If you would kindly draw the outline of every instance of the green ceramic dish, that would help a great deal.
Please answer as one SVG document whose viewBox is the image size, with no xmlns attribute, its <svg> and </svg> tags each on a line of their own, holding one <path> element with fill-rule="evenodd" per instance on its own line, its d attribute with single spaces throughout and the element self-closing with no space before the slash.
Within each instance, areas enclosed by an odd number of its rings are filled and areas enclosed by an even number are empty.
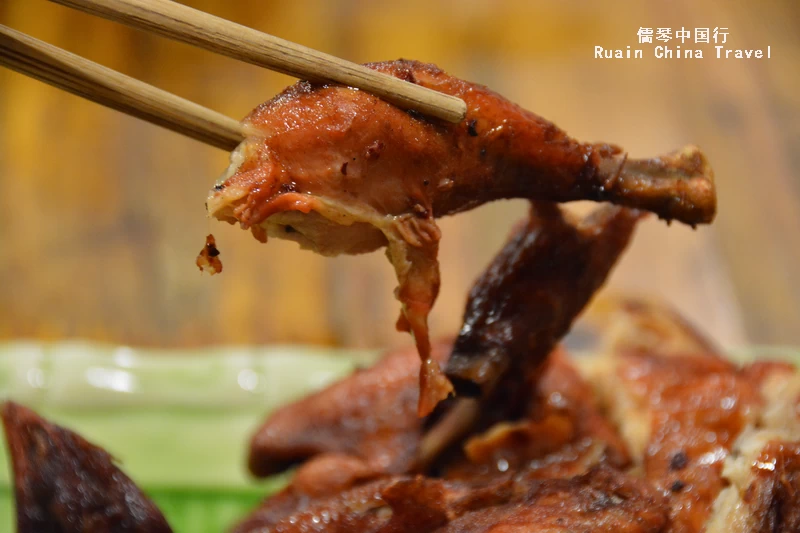
<svg viewBox="0 0 800 533">
<path fill-rule="evenodd" d="M 177 533 L 221 533 L 262 499 L 284 483 L 283 477 L 258 483 L 247 476 L 244 463 L 248 438 L 268 412 L 373 360 L 375 353 L 301 347 L 217 348 L 190 350 L 142 350 L 77 342 L 50 344 L 20 342 L 0 345 L 0 399 L 11 399 L 37 410 L 40 414 L 83 435 L 118 458 L 123 470 L 151 495 Z M 5 446 L 0 446 L 0 533 L 14 532 L 13 493 L 8 471 Z"/>
</svg>

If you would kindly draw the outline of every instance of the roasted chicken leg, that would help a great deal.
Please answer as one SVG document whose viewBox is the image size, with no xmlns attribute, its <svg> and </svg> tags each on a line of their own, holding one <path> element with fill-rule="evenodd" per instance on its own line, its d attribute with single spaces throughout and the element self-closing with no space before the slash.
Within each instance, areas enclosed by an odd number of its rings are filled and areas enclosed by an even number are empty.
<svg viewBox="0 0 800 533">
<path fill-rule="evenodd" d="M 423 365 L 420 375 L 421 383 L 439 391 L 440 400 L 450 392 L 449 384 L 430 355 L 427 318 L 439 290 L 438 245 L 441 235 L 434 218 L 463 211 L 493 200 L 516 197 L 547 201 L 598 200 L 653 211 L 663 218 L 694 224 L 711 222 L 717 205 L 711 171 L 700 151 L 693 146 L 650 160 L 632 160 L 618 146 L 580 143 L 549 122 L 517 106 L 486 88 L 450 76 L 432 65 L 402 60 L 368 65 L 376 70 L 464 99 L 468 108 L 466 120 L 458 124 L 446 123 L 401 110 L 365 92 L 345 87 L 300 82 L 256 109 L 244 120 L 251 134 L 233 153 L 229 170 L 211 192 L 206 205 L 211 216 L 248 228 L 263 242 L 269 236 L 293 240 L 323 255 L 366 253 L 385 246 L 400 283 L 395 294 L 403 306 L 398 329 L 412 331 Z M 419 414 L 427 414 L 422 395 Z"/>
</svg>

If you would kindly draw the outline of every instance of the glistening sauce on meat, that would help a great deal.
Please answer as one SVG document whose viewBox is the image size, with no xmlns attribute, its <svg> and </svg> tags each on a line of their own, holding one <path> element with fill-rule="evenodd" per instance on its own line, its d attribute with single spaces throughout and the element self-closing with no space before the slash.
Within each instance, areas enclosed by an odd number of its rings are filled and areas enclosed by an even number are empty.
<svg viewBox="0 0 800 533">
<path fill-rule="evenodd" d="M 745 376 L 733 365 L 714 356 L 694 355 L 660 356 L 656 353 L 642 354 L 624 354 L 618 372 L 633 396 L 649 410 L 652 427 L 643 462 L 645 477 L 671 497 L 671 533 L 692 533 L 701 531 L 711 512 L 714 501 L 725 484 L 722 474 L 723 464 L 736 438 L 755 414 L 761 400 L 756 384 Z"/>
<path fill-rule="evenodd" d="M 436 363 L 430 360 L 427 317 L 439 291 L 438 245 L 441 235 L 434 218 L 463 211 L 493 200 L 515 197 L 559 202 L 583 199 L 612 202 L 655 212 L 661 217 L 693 224 L 711 222 L 717 207 L 711 171 L 698 148 L 691 147 L 651 160 L 632 160 L 616 145 L 580 143 L 549 122 L 517 106 L 484 87 L 452 77 L 433 66 L 408 60 L 368 65 L 375 69 L 463 99 L 468 106 L 467 119 L 458 124 L 446 123 L 401 110 L 365 92 L 344 87 L 298 83 L 253 111 L 245 121 L 252 133 L 232 155 L 232 163 L 223 181 L 210 194 L 207 205 L 212 216 L 249 228 L 260 241 L 270 236 L 292 240 L 323 255 L 365 253 L 385 246 L 399 282 L 396 294 L 403 308 L 397 327 L 412 332 L 422 361 L 419 413 L 425 415 L 452 390 Z"/>
</svg>

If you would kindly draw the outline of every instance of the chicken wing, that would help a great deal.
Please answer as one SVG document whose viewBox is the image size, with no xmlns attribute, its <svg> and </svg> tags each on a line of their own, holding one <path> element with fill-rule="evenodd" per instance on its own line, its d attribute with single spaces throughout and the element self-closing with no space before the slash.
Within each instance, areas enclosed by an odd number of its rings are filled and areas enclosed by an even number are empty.
<svg viewBox="0 0 800 533">
<path fill-rule="evenodd" d="M 171 529 L 158 509 L 125 474 L 116 467 L 108 453 L 68 430 L 48 422 L 29 409 L 8 401 L 2 408 L 2 417 L 9 448 L 14 476 L 18 533 L 60 532 L 65 533 L 106 532 L 131 533 L 169 533 Z"/>
<path fill-rule="evenodd" d="M 566 334 L 576 317 L 603 283 L 628 243 L 642 214 L 637 211 L 615 206 L 603 206 L 578 222 L 570 222 L 557 205 L 538 203 L 533 205 L 529 220 L 516 232 L 478 280 L 470 293 L 462 327 L 445 370 L 461 394 L 488 394 L 502 377 L 512 369 L 522 375 L 540 366 L 560 338 Z"/>
</svg>

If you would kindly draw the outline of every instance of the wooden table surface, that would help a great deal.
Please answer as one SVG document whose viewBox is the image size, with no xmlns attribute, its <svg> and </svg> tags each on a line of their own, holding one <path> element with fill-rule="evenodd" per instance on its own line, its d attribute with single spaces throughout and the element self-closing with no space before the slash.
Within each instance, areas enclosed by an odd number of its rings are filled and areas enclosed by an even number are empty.
<svg viewBox="0 0 800 533">
<path fill-rule="evenodd" d="M 647 221 L 603 294 L 630 292 L 665 298 L 723 344 L 761 343 L 800 344 L 800 38 L 798 1 L 697 0 L 592 2 L 575 0 L 557 2 L 408 0 L 398 2 L 308 0 L 276 1 L 186 0 L 192 6 L 355 61 L 368 61 L 408 57 L 434 62 L 457 76 L 481 82 L 560 125 L 576 138 L 620 143 L 633 157 L 655 155 L 692 142 L 703 147 L 716 171 L 720 211 L 714 226 L 692 229 Z M 206 220 L 203 204 L 208 189 L 227 164 L 226 154 L 4 70 L 0 73 L 0 337 L 87 338 L 145 345 L 181 346 L 214 343 L 302 342 L 375 347 L 410 341 L 392 329 L 399 308 L 392 296 L 395 275 L 382 254 L 326 259 L 276 240 L 262 246 L 240 229 Z M 238 118 L 294 80 L 38 0 L 4 0 L 0 5 L 0 22 Z M 442 292 L 431 319 L 435 334 L 456 332 L 469 285 L 503 243 L 513 222 L 525 214 L 525 202 L 502 202 L 442 221 Z M 729 48 L 771 48 L 770 60 L 715 59 L 713 44 L 703 44 L 704 59 L 654 59 L 653 44 L 638 45 L 638 27 L 727 27 Z M 211 278 L 199 274 L 193 263 L 207 233 L 214 231 L 221 250 L 225 273 Z M 594 60 L 594 46 L 643 48 L 642 60 Z"/>
</svg>

